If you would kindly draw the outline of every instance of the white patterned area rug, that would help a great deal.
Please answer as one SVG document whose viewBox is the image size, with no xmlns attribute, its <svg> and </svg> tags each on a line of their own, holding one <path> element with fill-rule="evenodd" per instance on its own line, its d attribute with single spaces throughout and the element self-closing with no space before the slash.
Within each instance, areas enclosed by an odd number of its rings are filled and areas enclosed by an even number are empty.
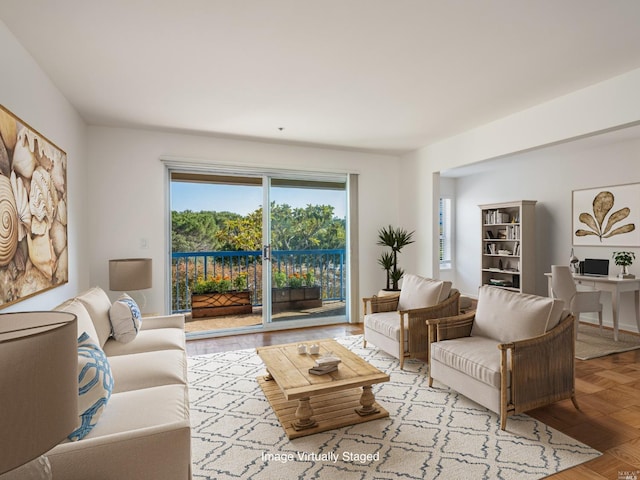
<svg viewBox="0 0 640 480">
<path fill-rule="evenodd" d="M 241 350 L 188 358 L 192 428 L 193 479 L 250 479 L 254 480 L 333 479 L 347 480 L 384 479 L 538 479 L 598 457 L 600 453 L 526 415 L 509 416 L 507 431 L 500 431 L 498 416 L 438 383 L 428 388 L 425 363 L 418 361 L 406 361 L 404 371 L 400 370 L 398 361 L 373 347 L 363 349 L 361 335 L 336 339 L 376 367 L 390 374 L 391 381 L 373 386 L 376 399 L 389 412 L 391 417 L 289 440 L 255 379 L 266 372 L 254 350 Z"/>
</svg>

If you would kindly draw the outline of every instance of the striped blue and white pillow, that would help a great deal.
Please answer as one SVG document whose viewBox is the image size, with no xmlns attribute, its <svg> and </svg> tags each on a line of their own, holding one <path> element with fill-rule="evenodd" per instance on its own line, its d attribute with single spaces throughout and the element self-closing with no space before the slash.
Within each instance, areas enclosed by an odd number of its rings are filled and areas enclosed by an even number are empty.
<svg viewBox="0 0 640 480">
<path fill-rule="evenodd" d="M 79 395 L 78 406 L 80 421 L 80 426 L 67 437 L 73 441 L 81 440 L 95 427 L 112 393 L 114 383 L 109 362 L 104 352 L 90 337 L 87 333 L 83 333 L 78 339 L 78 375 Z"/>
<path fill-rule="evenodd" d="M 127 294 L 122 294 L 112 305 L 109 312 L 110 321 L 112 326 L 112 333 L 115 339 L 122 343 L 127 343 L 135 339 L 140 328 L 142 316 L 139 308 L 136 302 Z"/>
</svg>

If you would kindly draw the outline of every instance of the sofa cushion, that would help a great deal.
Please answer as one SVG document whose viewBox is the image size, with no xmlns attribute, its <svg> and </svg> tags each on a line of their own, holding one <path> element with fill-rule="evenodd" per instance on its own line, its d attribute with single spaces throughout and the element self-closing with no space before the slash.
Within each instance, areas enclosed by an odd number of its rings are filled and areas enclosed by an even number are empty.
<svg viewBox="0 0 640 480">
<path fill-rule="evenodd" d="M 185 351 L 177 350 L 163 350 L 125 355 L 120 355 L 109 357 L 109 361 L 114 381 L 114 393 L 171 384 L 186 384 L 187 364 Z"/>
<path fill-rule="evenodd" d="M 125 432 L 133 432 L 137 430 L 156 427 L 162 425 L 180 422 L 189 419 L 189 409 L 188 386 L 184 384 L 174 384 L 134 390 L 113 394 L 109 406 L 105 411 L 100 423 L 92 430 L 86 438 L 90 439 L 113 434 L 121 434 Z"/>
<path fill-rule="evenodd" d="M 482 336 L 494 339 L 502 343 L 506 343 L 538 336 L 544 334 L 551 325 L 555 326 L 559 321 L 563 306 L 561 301 L 535 295 L 518 293 L 499 288 L 488 286 L 484 286 L 479 289 L 478 303 L 471 336 Z M 560 305 L 555 304 L 560 301 Z"/>
<path fill-rule="evenodd" d="M 109 311 L 111 306 L 111 302 L 105 292 L 99 287 L 94 287 L 81 294 L 76 298 L 82 302 L 89 313 L 92 320 L 100 342 L 102 348 L 111 334 L 111 324 L 109 318 Z"/>
<path fill-rule="evenodd" d="M 185 350 L 185 331 L 177 328 L 159 328 L 150 330 L 141 330 L 133 341 L 125 344 L 118 342 L 113 339 L 109 339 L 104 346 L 105 353 L 110 357 L 118 355 L 124 355 L 170 349 Z"/>
<path fill-rule="evenodd" d="M 53 310 L 71 313 L 77 316 L 77 321 L 78 337 L 80 337 L 85 331 L 96 344 L 100 343 L 97 333 L 89 313 L 83 303 L 77 299 L 73 298 L 54 308 Z"/>
<path fill-rule="evenodd" d="M 401 291 L 398 304 L 398 310 L 408 310 L 433 306 L 445 300 L 449 295 L 451 288 L 451 282 L 427 278 L 411 274 L 406 274 L 403 278 Z"/>
<path fill-rule="evenodd" d="M 136 302 L 128 294 L 123 294 L 110 306 L 109 315 L 113 336 L 117 342 L 127 343 L 135 339 L 138 332 L 140 330 L 142 317 L 140 310 Z"/>
<path fill-rule="evenodd" d="M 141 330 L 149 330 L 163 328 L 175 328 L 184 331 L 185 323 L 185 314 L 171 314 L 169 315 L 163 315 L 145 316 L 144 321 L 141 326 Z"/>
<path fill-rule="evenodd" d="M 85 331 L 78 339 L 78 387 L 79 391 L 78 408 L 80 419 L 80 426 L 69 435 L 69 439 L 74 441 L 82 439 L 95 427 L 107 404 L 113 389 L 113 379 L 109 363 L 103 351 Z"/>
<path fill-rule="evenodd" d="M 500 368 L 501 354 L 496 341 L 485 337 L 464 337 L 456 339 L 436 342 L 431 345 L 431 359 L 439 362 L 493 387 L 500 388 Z"/>
</svg>

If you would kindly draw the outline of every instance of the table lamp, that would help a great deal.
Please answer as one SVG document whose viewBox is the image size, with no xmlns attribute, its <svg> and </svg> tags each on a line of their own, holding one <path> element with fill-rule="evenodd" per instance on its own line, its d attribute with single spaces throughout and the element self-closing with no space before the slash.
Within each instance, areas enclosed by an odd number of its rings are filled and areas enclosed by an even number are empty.
<svg viewBox="0 0 640 480">
<path fill-rule="evenodd" d="M 65 312 L 42 311 L 0 314 L 0 480 L 51 479 L 51 468 L 44 454 L 64 439 L 79 426 L 78 401 L 78 373 L 77 328 L 75 315 Z"/>
<path fill-rule="evenodd" d="M 124 291 L 128 292 L 138 290 L 147 289 L 152 287 L 152 258 L 130 258 L 128 259 L 115 259 L 109 260 L 109 288 L 113 291 Z M 143 303 L 139 306 L 144 307 L 146 303 L 146 299 L 142 293 L 143 299 Z"/>
</svg>

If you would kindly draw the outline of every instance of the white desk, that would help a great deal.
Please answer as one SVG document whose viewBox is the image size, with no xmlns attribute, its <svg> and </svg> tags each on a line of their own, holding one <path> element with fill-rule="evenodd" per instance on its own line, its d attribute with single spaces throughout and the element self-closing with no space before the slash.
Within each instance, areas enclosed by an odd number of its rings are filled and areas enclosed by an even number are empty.
<svg viewBox="0 0 640 480">
<path fill-rule="evenodd" d="M 640 331 L 640 279 L 622 279 L 614 276 L 604 277 L 597 277 L 573 274 L 574 280 L 577 285 L 587 286 L 597 290 L 607 291 L 611 293 L 614 331 L 614 340 L 618 342 L 618 330 L 619 312 L 620 294 L 623 292 L 635 292 L 635 315 L 639 333 Z M 552 296 L 551 284 L 552 285 L 551 273 L 545 273 L 548 279 L 548 286 L 549 296 Z"/>
</svg>

